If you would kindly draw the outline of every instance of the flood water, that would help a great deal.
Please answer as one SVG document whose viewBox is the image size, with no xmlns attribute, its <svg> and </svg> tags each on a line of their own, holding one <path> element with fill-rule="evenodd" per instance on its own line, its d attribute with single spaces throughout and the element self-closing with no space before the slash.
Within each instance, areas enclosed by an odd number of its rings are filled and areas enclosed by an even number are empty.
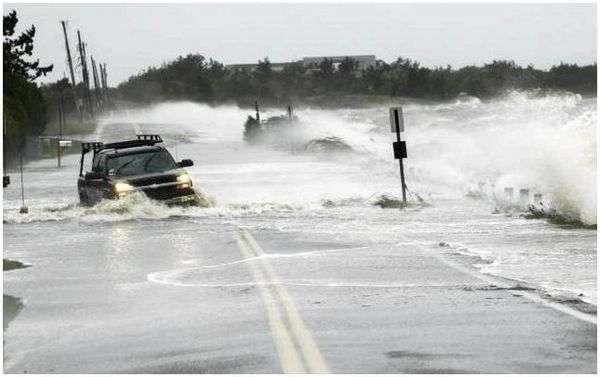
<svg viewBox="0 0 600 377">
<path fill-rule="evenodd" d="M 596 304 L 596 231 L 580 225 L 596 225 L 596 99 L 569 94 L 545 94 L 514 92 L 486 103 L 470 96 L 446 103 L 404 103 L 408 157 L 405 168 L 411 206 L 404 210 L 376 206 L 381 195 L 400 196 L 398 164 L 392 157 L 388 104 L 365 109 L 296 110 L 299 121 L 293 134 L 250 146 L 243 139 L 243 123 L 252 111 L 231 106 L 212 107 L 191 103 L 165 103 L 144 109 L 119 111 L 103 119 L 96 132 L 87 140 L 114 141 L 133 137 L 139 132 L 160 134 L 176 160 L 191 158 L 196 165 L 188 169 L 196 187 L 215 201 L 212 208 L 169 208 L 137 195 L 91 208 L 79 207 L 76 187 L 79 155 L 63 157 L 63 167 L 57 170 L 55 159 L 32 161 L 25 166 L 25 193 L 29 214 L 19 214 L 20 187 L 16 173 L 11 173 L 12 184 L 4 190 L 4 250 L 7 257 L 35 265 L 44 263 L 50 271 L 61 263 L 61 256 L 81 252 L 83 270 L 96 263 L 105 263 L 115 269 L 129 268 L 127 251 L 130 244 L 149 243 L 165 248 L 164 258 L 176 258 L 167 248 L 190 249 L 199 242 L 194 236 L 194 227 L 215 231 L 233 225 L 277 231 L 298 232 L 346 244 L 396 245 L 409 241 L 433 249 L 477 257 L 474 262 L 482 272 L 517 280 L 555 295 L 575 296 Z M 394 286 L 394 275 L 387 274 L 378 281 L 362 279 L 360 274 L 322 274 L 319 268 L 296 270 L 282 261 L 282 268 L 288 268 L 288 283 L 343 285 L 377 284 Z M 218 286 L 245 283 L 243 275 L 196 275 L 147 275 L 162 282 Z M 577 219 L 579 226 L 552 223 L 545 219 L 525 219 L 522 214 L 536 192 L 542 194 L 543 206 Z M 316 149 L 301 147 L 312 140 L 320 140 L 332 136 L 346 147 L 344 151 L 330 150 L 326 141 Z M 504 210 L 509 201 L 504 195 L 504 187 L 513 187 L 516 193 L 509 210 Z M 71 249 L 82 242 L 105 255 Z M 284 114 L 284 109 L 266 109 L 261 117 Z M 530 189 L 530 197 L 519 204 L 518 190 Z M 16 273 L 9 278 L 17 284 L 20 279 Z M 343 268 L 344 254 L 340 254 L 339 265 Z"/>
</svg>

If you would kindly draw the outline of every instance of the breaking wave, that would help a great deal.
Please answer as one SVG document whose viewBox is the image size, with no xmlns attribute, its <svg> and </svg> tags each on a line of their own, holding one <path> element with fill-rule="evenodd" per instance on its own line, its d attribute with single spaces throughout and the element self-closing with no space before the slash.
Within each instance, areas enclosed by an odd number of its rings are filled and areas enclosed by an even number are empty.
<svg viewBox="0 0 600 377">
<path fill-rule="evenodd" d="M 483 184 L 486 199 L 503 198 L 504 187 L 512 187 L 517 194 L 521 188 L 529 190 L 530 198 L 523 208 L 532 202 L 534 194 L 542 194 L 545 204 L 560 214 L 568 214 L 584 224 L 596 224 L 596 143 L 597 121 L 596 98 L 584 98 L 580 95 L 566 92 L 558 93 L 543 93 L 539 91 L 512 91 L 501 97 L 486 102 L 467 95 L 446 103 L 434 104 L 404 103 L 406 130 L 403 137 L 407 140 L 408 158 L 405 162 L 408 184 L 434 187 L 440 192 L 465 193 Z M 326 111 L 308 109 L 298 112 L 299 118 L 308 125 L 308 132 L 347 145 L 356 152 L 369 154 L 375 163 L 388 166 L 390 174 L 395 174 L 390 145 L 394 138 L 390 132 L 386 109 L 373 109 Z"/>
<path fill-rule="evenodd" d="M 505 200 L 504 187 L 512 187 L 517 194 L 521 188 L 529 190 L 529 200 L 518 204 L 518 198 L 511 199 L 525 211 L 537 193 L 542 195 L 544 207 L 560 216 L 566 216 L 585 225 L 596 225 L 596 142 L 597 122 L 596 99 L 569 93 L 543 93 L 536 91 L 512 91 L 501 97 L 486 101 L 466 95 L 444 103 L 421 103 L 407 101 L 403 103 L 406 129 L 402 136 L 407 142 L 408 158 L 405 162 L 406 182 L 414 192 L 431 193 L 428 202 L 444 197 L 461 197 L 468 193 L 473 197 L 489 201 L 492 208 L 500 200 Z M 341 197 L 328 204 L 333 207 L 354 197 L 368 198 L 373 192 L 397 189 L 397 164 L 393 159 L 391 146 L 394 136 L 390 131 L 387 107 L 327 110 L 307 108 L 295 110 L 299 120 L 297 135 L 303 142 L 301 152 L 346 152 L 340 157 L 324 153 L 322 159 L 337 158 L 352 167 L 344 171 L 311 171 L 311 180 L 320 180 L 320 175 L 327 174 L 329 187 L 320 188 L 307 183 L 305 187 L 323 192 L 302 191 L 302 198 L 297 193 L 300 189 L 283 192 L 272 198 L 264 185 L 254 184 L 252 198 L 236 199 L 239 204 L 231 204 L 226 192 L 217 198 L 222 204 L 216 208 L 234 211 L 287 211 L 288 205 L 307 207 L 327 200 L 331 193 Z M 186 102 L 160 104 L 147 109 L 118 112 L 104 120 L 98 132 L 114 138 L 123 133 L 120 127 L 107 127 L 107 123 L 134 122 L 141 131 L 163 132 L 173 139 L 185 134 L 186 140 L 223 143 L 234 152 L 243 142 L 244 121 L 251 111 L 233 106 L 214 107 Z M 139 209 L 129 208 L 127 204 L 107 204 L 93 210 L 72 206 L 54 211 L 40 206 L 33 207 L 28 215 L 13 215 L 11 211 L 4 213 L 5 222 L 57 220 L 81 215 L 88 220 L 105 216 L 125 218 L 162 218 L 180 210 L 144 201 Z M 294 164 L 280 165 L 292 167 L 293 179 L 304 179 Z M 269 109 L 264 112 L 265 117 L 281 115 L 281 109 Z M 180 146 L 181 153 L 190 153 L 194 148 Z M 279 176 L 264 177 L 278 183 Z M 229 165 L 219 164 L 218 169 L 228 169 Z M 294 186 L 298 182 L 290 181 L 288 187 Z M 397 197 L 399 193 L 394 190 L 390 195 Z M 354 166 L 361 172 L 352 173 Z M 246 165 L 235 165 L 247 170 Z M 244 169 L 239 176 L 249 173 Z"/>
</svg>

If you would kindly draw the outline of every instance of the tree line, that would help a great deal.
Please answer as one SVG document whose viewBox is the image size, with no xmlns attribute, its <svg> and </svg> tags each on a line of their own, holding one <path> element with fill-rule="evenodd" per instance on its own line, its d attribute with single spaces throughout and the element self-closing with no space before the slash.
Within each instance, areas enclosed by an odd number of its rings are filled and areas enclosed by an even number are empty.
<svg viewBox="0 0 600 377">
<path fill-rule="evenodd" d="M 35 81 L 53 70 L 53 65 L 43 66 L 34 57 L 34 39 L 37 33 L 34 24 L 19 34 L 16 30 L 19 20 L 14 10 L 3 16 L 3 51 L 4 55 L 3 66 L 3 77 L 4 81 L 3 96 L 4 117 L 3 122 L 4 159 L 12 163 L 24 149 L 28 138 L 38 136 L 44 133 L 57 135 L 61 130 L 65 133 L 83 133 L 92 132 L 95 126 L 94 114 L 114 107 L 110 99 L 110 91 L 106 79 L 106 64 L 97 65 L 94 59 L 90 57 L 91 63 L 88 68 L 86 45 L 82 40 L 78 29 L 78 47 L 80 58 L 78 62 L 83 78 L 75 85 L 66 78 L 49 83 L 38 85 Z M 59 112 L 62 113 L 62 121 L 59 126 Z M 65 42 L 68 38 L 64 24 Z"/>
<path fill-rule="evenodd" d="M 4 158 L 10 160 L 18 155 L 18 151 L 23 149 L 27 136 L 42 134 L 45 127 L 47 118 L 47 108 L 45 98 L 34 80 L 52 71 L 54 65 L 41 66 L 39 60 L 33 60 L 33 41 L 37 30 L 33 25 L 18 35 L 15 31 L 18 21 L 17 12 L 13 11 L 3 16 L 3 52 L 4 56 L 3 65 L 3 78 L 4 82 L 3 91 L 4 130 L 3 134 Z"/>
<path fill-rule="evenodd" d="M 547 70 L 536 69 L 531 65 L 523 67 L 510 60 L 496 60 L 481 66 L 468 66 L 456 69 L 450 66 L 429 68 L 421 65 L 418 61 L 400 57 L 390 64 L 378 59 L 375 65 L 364 69 L 358 69 L 358 63 L 349 57 L 337 64 L 327 58 L 312 66 L 306 66 L 299 62 L 285 64 L 282 70 L 275 70 L 267 57 L 259 61 L 253 68 L 228 68 L 221 63 L 198 54 L 189 54 L 157 67 L 150 67 L 117 86 L 118 95 L 125 100 L 143 103 L 168 100 L 188 100 L 211 103 L 233 101 L 247 105 L 257 99 L 267 103 L 301 102 L 310 98 L 337 95 L 372 95 L 395 96 L 441 100 L 453 98 L 461 94 L 473 95 L 481 98 L 492 97 L 510 89 L 531 89 L 535 88 L 565 90 L 584 94 L 596 92 L 597 69 L 596 64 L 582 66 L 575 64 L 560 63 Z"/>
</svg>

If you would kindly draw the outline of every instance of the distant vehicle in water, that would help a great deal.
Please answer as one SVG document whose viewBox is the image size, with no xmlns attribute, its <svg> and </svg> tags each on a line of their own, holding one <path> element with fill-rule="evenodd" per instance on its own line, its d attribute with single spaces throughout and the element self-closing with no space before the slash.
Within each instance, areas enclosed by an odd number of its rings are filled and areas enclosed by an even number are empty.
<svg viewBox="0 0 600 377">
<path fill-rule="evenodd" d="M 243 139 L 250 144 L 268 144 L 275 148 L 285 149 L 290 148 L 293 153 L 303 152 L 316 153 L 337 153 L 352 152 L 353 148 L 349 145 L 342 138 L 334 136 L 314 136 L 307 132 L 305 128 L 306 124 L 301 122 L 298 116 L 294 115 L 291 105 L 287 107 L 287 115 L 272 116 L 265 119 L 261 119 L 257 102 L 255 105 L 256 116 L 248 115 L 244 128 Z"/>
<path fill-rule="evenodd" d="M 142 192 L 150 198 L 172 204 L 196 205 L 198 200 L 190 177 L 184 168 L 194 165 L 192 160 L 186 159 L 176 163 L 166 148 L 155 144 L 164 142 L 159 135 L 138 135 L 136 140 L 131 140 L 104 144 L 100 142 L 82 143 L 82 150 L 78 183 L 78 190 L 80 202 L 85 205 L 94 205 L 105 199 L 118 199 L 135 192 Z M 84 159 L 87 152 L 93 152 L 92 170 L 84 174 L 83 169 Z"/>
<path fill-rule="evenodd" d="M 277 116 L 270 117 L 264 120 L 260 120 L 260 114 L 257 102 L 255 105 L 256 113 L 256 117 L 248 116 L 244 126 L 244 140 L 249 143 L 265 142 L 268 138 L 282 138 L 281 134 L 287 132 L 287 137 L 289 137 L 292 132 L 286 128 L 298 122 L 297 116 L 293 115 L 291 106 L 288 106 L 287 111 L 287 115 Z"/>
</svg>

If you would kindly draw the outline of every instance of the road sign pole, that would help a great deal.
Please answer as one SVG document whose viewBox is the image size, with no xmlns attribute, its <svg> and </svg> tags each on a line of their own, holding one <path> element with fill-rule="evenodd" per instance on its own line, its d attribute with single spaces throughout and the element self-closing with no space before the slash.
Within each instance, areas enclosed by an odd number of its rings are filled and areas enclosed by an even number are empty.
<svg viewBox="0 0 600 377">
<path fill-rule="evenodd" d="M 26 205 L 25 206 L 24 189 L 23 168 L 23 152 L 21 147 L 20 156 L 19 154 L 20 166 L 20 171 L 21 191 L 22 205 L 19 211 L 20 214 L 26 214 L 28 213 L 28 209 Z"/>
<path fill-rule="evenodd" d="M 403 158 L 399 158 L 399 166 L 401 181 L 402 189 L 402 193 L 403 203 L 405 207 L 407 203 L 406 196 L 406 188 L 403 163 Z M 400 146 L 401 142 L 400 129 L 399 125 L 400 123 L 399 118 L 398 111 L 394 112 L 395 121 L 395 125 L 397 140 L 397 141 Z"/>
<path fill-rule="evenodd" d="M 58 111 L 58 118 L 59 134 L 57 140 L 57 164 L 58 168 L 61 168 L 61 147 L 60 142 L 62 138 L 63 113 L 62 100 L 62 96 L 59 100 Z"/>
<path fill-rule="evenodd" d="M 393 143 L 394 158 L 399 160 L 399 166 L 401 181 L 403 206 L 400 208 L 405 208 L 407 204 L 406 193 L 406 187 L 403 163 L 403 159 L 407 157 L 406 143 L 401 140 L 401 134 L 404 130 L 404 121 L 402 109 L 401 107 L 390 108 L 390 118 L 391 132 L 396 132 L 397 141 Z"/>
<path fill-rule="evenodd" d="M 3 140 L 4 144 L 3 153 L 3 188 L 7 187 L 10 183 L 10 177 L 7 172 L 7 148 L 6 143 L 8 139 L 7 135 L 6 112 L 3 117 Z"/>
</svg>

